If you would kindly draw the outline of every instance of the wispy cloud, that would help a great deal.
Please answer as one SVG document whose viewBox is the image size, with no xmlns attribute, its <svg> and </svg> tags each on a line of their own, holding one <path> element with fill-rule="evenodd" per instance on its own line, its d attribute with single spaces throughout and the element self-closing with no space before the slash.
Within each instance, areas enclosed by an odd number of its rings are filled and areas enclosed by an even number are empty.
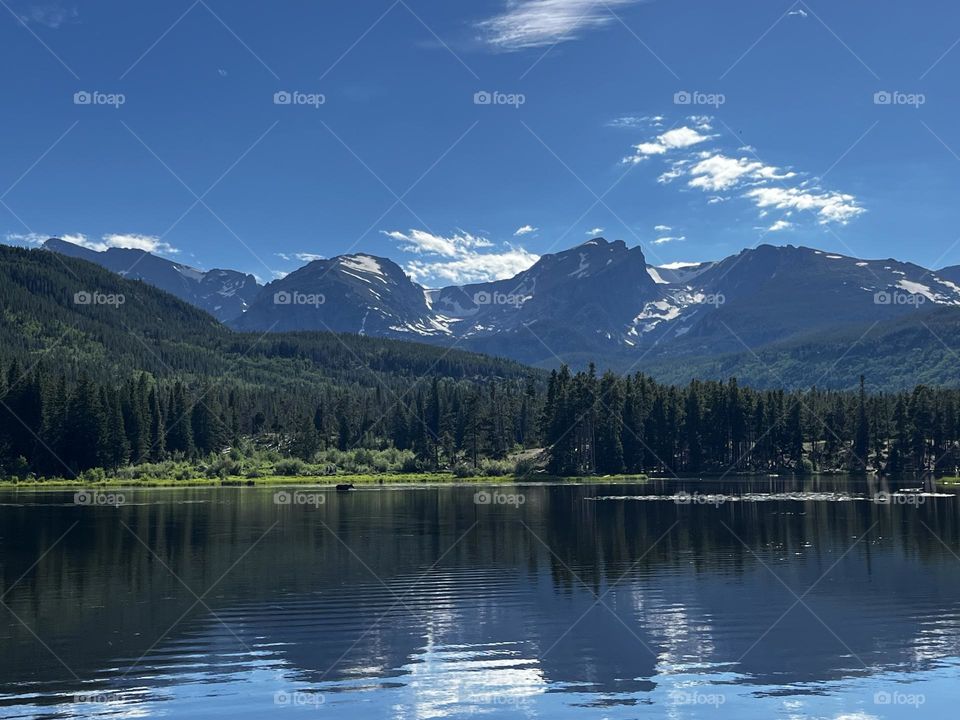
<svg viewBox="0 0 960 720">
<path fill-rule="evenodd" d="M 645 0 L 507 0 L 505 9 L 501 13 L 478 24 L 483 42 L 496 49 L 510 51 L 547 46 L 576 39 L 585 32 L 597 29 L 616 21 L 615 10 L 620 7 L 636 4 Z"/>
<path fill-rule="evenodd" d="M 639 163 L 653 156 L 665 154 L 672 150 L 687 148 L 710 140 L 713 136 L 704 134 L 693 128 L 684 126 L 669 130 L 648 141 L 635 145 L 633 154 L 624 158 L 623 163 Z"/>
<path fill-rule="evenodd" d="M 622 116 L 612 120 L 607 123 L 608 127 L 624 129 L 635 129 L 652 127 L 657 128 L 663 127 L 665 118 L 664 116 Z"/>
<path fill-rule="evenodd" d="M 436 284 L 450 283 L 461 284 L 510 278 L 533 265 L 540 257 L 523 248 L 505 243 L 497 250 L 488 239 L 460 230 L 448 237 L 441 236 L 422 230 L 412 229 L 407 232 L 397 231 L 383 231 L 384 235 L 401 243 L 401 250 L 430 258 L 410 260 L 405 266 L 407 273 L 417 282 Z"/>
<path fill-rule="evenodd" d="M 35 233 L 6 233 L 4 236 L 4 242 L 15 245 L 40 245 L 52 236 Z"/>
<path fill-rule="evenodd" d="M 662 236 L 664 237 L 659 237 L 653 241 L 653 245 L 662 245 L 667 244 L 673 242 L 681 242 L 686 240 L 686 236 Z"/>
<path fill-rule="evenodd" d="M 458 257 L 477 248 L 491 247 L 492 243 L 485 238 L 468 233 L 461 230 L 449 237 L 439 236 L 423 230 L 412 229 L 408 232 L 395 231 L 383 232 L 387 237 L 405 243 L 401 249 L 407 252 L 435 255 L 446 257 Z"/>
<path fill-rule="evenodd" d="M 711 118 L 703 116 L 688 117 L 693 126 L 684 126 L 655 135 L 648 140 L 633 147 L 634 153 L 624 158 L 623 162 L 638 163 L 653 157 L 664 157 L 668 168 L 658 176 L 658 182 L 665 185 L 685 179 L 685 187 L 700 190 L 708 194 L 707 204 L 714 205 L 737 197 L 749 201 L 759 210 L 761 219 L 772 211 L 781 210 L 788 217 L 795 211 L 805 210 L 814 214 L 819 224 L 845 224 L 866 211 L 855 196 L 823 188 L 810 176 L 790 168 L 784 168 L 761 161 L 750 147 L 727 150 L 716 146 L 721 136 L 708 134 L 711 129 Z M 791 222 L 782 217 L 767 229 L 771 232 L 785 230 L 796 225 L 796 217 Z"/>
<path fill-rule="evenodd" d="M 713 153 L 706 152 L 700 155 L 700 160 L 689 167 L 689 174 L 693 177 L 689 182 L 690 186 L 709 191 L 718 191 L 727 190 L 747 180 L 759 181 L 770 180 L 784 180 L 796 177 L 796 173 L 791 171 L 781 171 L 773 166 L 768 166 L 761 162 L 744 158 L 734 158 L 726 156 L 719 152 Z"/>
<path fill-rule="evenodd" d="M 5 241 L 16 244 L 40 245 L 50 238 L 56 238 L 94 251 L 101 252 L 114 248 L 136 249 L 158 254 L 170 255 L 179 253 L 178 249 L 163 241 L 159 237 L 150 235 L 123 233 L 113 233 L 103 235 L 100 240 L 95 240 L 82 233 L 54 234 L 45 234 L 35 233 L 21 234 L 9 233 L 5 235 Z"/>
<path fill-rule="evenodd" d="M 585 233 L 587 236 L 594 237 L 600 236 L 604 232 L 605 228 L 601 227 L 596 227 L 589 230 Z"/>
<path fill-rule="evenodd" d="M 76 20 L 79 15 L 78 10 L 74 7 L 67 7 L 54 2 L 49 4 L 37 4 L 29 6 L 26 10 L 18 14 L 19 19 L 26 24 L 42 25 L 51 29 L 57 29 L 65 24 Z"/>
<path fill-rule="evenodd" d="M 853 195 L 836 192 L 828 192 L 816 188 L 794 187 L 759 187 L 746 192 L 746 196 L 754 200 L 759 208 L 775 208 L 785 210 L 809 210 L 816 213 L 822 225 L 833 222 L 844 224 L 865 211 L 856 204 L 856 199 Z"/>
<path fill-rule="evenodd" d="M 519 237 L 536 232 L 539 229 L 528 224 L 523 226 L 519 228 L 513 233 L 515 237 Z"/>
<path fill-rule="evenodd" d="M 90 243 L 92 249 L 126 248 L 142 250 L 147 252 L 163 254 L 178 254 L 179 250 L 155 236 L 136 234 L 109 234 L 103 236 L 102 241 Z"/>
<path fill-rule="evenodd" d="M 306 263 L 312 262 L 318 260 L 326 259 L 326 256 L 308 252 L 298 252 L 296 253 L 275 253 L 275 255 L 286 261 L 290 261 L 297 260 Z"/>
</svg>

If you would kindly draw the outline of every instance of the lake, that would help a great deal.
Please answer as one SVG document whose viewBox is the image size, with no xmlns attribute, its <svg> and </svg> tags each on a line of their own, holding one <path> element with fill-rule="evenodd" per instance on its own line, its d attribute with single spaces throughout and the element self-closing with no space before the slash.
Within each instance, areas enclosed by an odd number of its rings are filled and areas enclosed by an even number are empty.
<svg viewBox="0 0 960 720">
<path fill-rule="evenodd" d="M 132 489 L 82 494 L 64 491 L 0 491 L 0 718 L 174 717 L 452 718 L 819 718 L 841 720 L 954 716 L 960 655 L 960 506 L 953 491 L 926 484 L 831 477 L 799 479 L 767 477 L 723 480 L 674 479 L 625 484 L 363 487 L 351 493 L 305 488 Z"/>
</svg>

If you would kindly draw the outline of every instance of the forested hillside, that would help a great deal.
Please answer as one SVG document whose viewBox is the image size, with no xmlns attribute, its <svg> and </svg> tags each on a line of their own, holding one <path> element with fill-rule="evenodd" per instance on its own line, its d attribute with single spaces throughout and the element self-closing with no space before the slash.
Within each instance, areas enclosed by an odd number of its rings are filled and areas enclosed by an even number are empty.
<svg viewBox="0 0 960 720">
<path fill-rule="evenodd" d="M 126 463 L 202 457 L 242 438 L 271 433 L 271 443 L 285 454 L 310 455 L 309 448 L 383 446 L 385 436 L 399 449 L 411 446 L 416 435 L 430 432 L 416 417 L 425 417 L 430 392 L 446 401 L 482 402 L 503 418 L 517 416 L 531 387 L 547 377 L 516 363 L 465 352 L 390 340 L 327 333 L 247 334 L 232 332 L 206 314 L 151 286 L 123 279 L 93 264 L 49 253 L 0 246 L 0 474 L 70 475 L 92 467 L 115 468 Z M 498 425 L 493 444 L 510 448 L 518 440 Z"/>
<path fill-rule="evenodd" d="M 73 476 L 96 467 L 112 472 L 130 465 L 176 461 L 192 463 L 224 478 L 249 472 L 239 447 L 267 448 L 278 457 L 296 458 L 307 470 L 335 473 L 364 453 L 365 467 L 382 471 L 533 472 L 543 469 L 557 475 L 659 472 L 866 470 L 952 472 L 959 461 L 960 391 L 921 386 L 901 393 L 868 393 L 869 377 L 859 392 L 752 390 L 732 381 L 693 382 L 682 387 L 659 384 L 643 373 L 624 377 L 591 370 L 574 374 L 564 367 L 549 376 L 509 361 L 399 341 L 319 333 L 255 335 L 231 332 L 200 311 L 147 285 L 125 280 L 88 263 L 43 252 L 0 247 L 0 477 Z M 544 448 L 539 465 L 527 454 L 516 468 L 508 460 L 517 450 Z"/>
</svg>

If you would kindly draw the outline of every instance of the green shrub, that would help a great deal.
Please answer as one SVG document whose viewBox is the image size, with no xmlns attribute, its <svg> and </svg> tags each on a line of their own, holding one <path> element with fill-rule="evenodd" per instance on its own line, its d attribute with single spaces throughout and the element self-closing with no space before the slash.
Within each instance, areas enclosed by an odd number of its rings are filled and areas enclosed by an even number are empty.
<svg viewBox="0 0 960 720">
<path fill-rule="evenodd" d="M 456 477 L 461 478 L 469 477 L 477 475 L 478 473 L 476 469 L 469 465 L 461 462 L 454 465 L 451 469 L 452 474 Z"/>
<path fill-rule="evenodd" d="M 285 459 L 277 462 L 274 467 L 275 474 L 282 476 L 296 476 L 304 474 L 306 467 L 305 463 L 298 459 Z"/>
</svg>

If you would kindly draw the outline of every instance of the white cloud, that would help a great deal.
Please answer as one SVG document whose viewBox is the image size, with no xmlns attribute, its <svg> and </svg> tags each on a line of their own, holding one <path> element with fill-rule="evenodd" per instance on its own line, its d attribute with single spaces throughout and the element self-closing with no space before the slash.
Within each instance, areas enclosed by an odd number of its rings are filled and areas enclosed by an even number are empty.
<svg viewBox="0 0 960 720">
<path fill-rule="evenodd" d="M 461 230 L 449 237 L 442 237 L 423 230 L 412 229 L 407 233 L 396 231 L 384 232 L 385 235 L 395 240 L 405 242 L 404 251 L 413 253 L 439 255 L 445 257 L 457 257 L 472 249 L 488 247 L 492 246 L 491 242 L 485 238 L 473 235 Z"/>
<path fill-rule="evenodd" d="M 5 242 L 18 245 L 40 245 L 50 238 L 50 236 L 32 232 L 27 234 L 15 233 L 8 233 L 4 235 Z"/>
<path fill-rule="evenodd" d="M 654 245 L 660 245 L 667 244 L 673 242 L 679 242 L 687 240 L 685 236 L 665 236 L 655 239 L 653 242 Z"/>
<path fill-rule="evenodd" d="M 600 236 L 604 232 L 605 228 L 600 227 L 596 227 L 588 231 L 584 234 L 591 237 L 596 237 Z"/>
<path fill-rule="evenodd" d="M 623 159 L 623 163 L 638 163 L 654 155 L 661 155 L 673 150 L 686 148 L 710 140 L 711 136 L 703 134 L 697 130 L 689 127 L 685 126 L 669 130 L 661 134 L 651 141 L 638 144 L 634 146 L 635 153 Z"/>
<path fill-rule="evenodd" d="M 808 13 L 804 10 L 802 8 L 798 8 L 787 13 L 788 16 L 798 16 L 804 18 L 808 17 Z"/>
<path fill-rule="evenodd" d="M 694 115 L 687 118 L 697 129 L 705 131 L 711 131 L 713 128 L 712 124 L 713 122 L 713 117 L 706 115 Z"/>
<path fill-rule="evenodd" d="M 496 49 L 510 51 L 549 46 L 574 39 L 585 31 L 602 27 L 616 21 L 612 9 L 637 3 L 643 0 L 605 0 L 601 2 L 594 0 L 507 0 L 503 13 L 478 23 L 483 41 Z"/>
<path fill-rule="evenodd" d="M 506 251 L 489 253 L 471 253 L 459 259 L 437 262 L 411 261 L 404 267 L 414 281 L 437 279 L 454 284 L 462 284 L 510 278 L 527 269 L 539 260 L 539 256 L 529 252 L 523 248 L 509 247 Z"/>
<path fill-rule="evenodd" d="M 308 252 L 286 253 L 279 253 L 274 253 L 274 254 L 284 260 L 290 262 L 297 260 L 301 262 L 308 263 L 313 261 L 326 259 L 326 256 Z"/>
<path fill-rule="evenodd" d="M 179 250 L 155 236 L 139 234 L 120 234 L 116 233 L 106 234 L 99 240 L 94 240 L 81 233 L 67 234 L 42 234 L 38 233 L 18 234 L 8 233 L 5 237 L 8 242 L 35 245 L 39 245 L 52 238 L 58 238 L 64 241 L 98 252 L 102 252 L 112 248 L 121 248 L 136 249 L 159 254 L 178 254 Z"/>
<path fill-rule="evenodd" d="M 608 121 L 607 126 L 616 128 L 627 129 L 634 129 L 651 127 L 658 128 L 662 128 L 666 117 L 662 116 L 624 116 Z"/>
<path fill-rule="evenodd" d="M 26 24 L 38 24 L 56 30 L 64 24 L 77 19 L 79 15 L 78 10 L 74 7 L 68 8 L 56 3 L 31 5 L 25 12 L 18 15 L 19 19 Z"/>
<path fill-rule="evenodd" d="M 739 184 L 744 180 L 758 181 L 791 179 L 796 176 L 795 172 L 789 171 L 783 172 L 773 166 L 768 166 L 759 161 L 746 158 L 732 158 L 719 153 L 703 153 L 699 162 L 691 166 L 689 172 L 692 178 L 689 182 L 690 186 L 709 191 L 716 191 L 729 189 Z"/>
<path fill-rule="evenodd" d="M 752 189 L 745 194 L 761 208 L 774 207 L 778 209 L 808 210 L 816 213 L 819 224 L 828 224 L 834 222 L 844 224 L 866 211 L 857 202 L 854 196 L 837 192 L 825 191 L 816 188 L 780 187 L 762 187 Z"/>
<path fill-rule="evenodd" d="M 164 254 L 178 254 L 179 250 L 155 236 L 136 234 L 108 234 L 103 236 L 101 243 L 93 244 L 104 249 L 115 248 L 125 248 L 142 250 L 146 252 Z"/>
<path fill-rule="evenodd" d="M 396 231 L 382 232 L 388 237 L 402 243 L 401 249 L 406 252 L 440 258 L 434 261 L 422 260 L 412 260 L 404 267 L 414 281 L 439 281 L 458 284 L 508 278 L 528 268 L 540 258 L 523 248 L 505 244 L 505 250 L 491 251 L 493 243 L 486 239 L 461 230 L 449 237 L 438 236 L 426 231 L 412 229 L 407 232 Z"/>
<path fill-rule="evenodd" d="M 668 232 L 673 229 L 672 228 L 671 226 L 663 225 L 664 224 L 660 224 L 653 227 L 656 232 Z"/>
<path fill-rule="evenodd" d="M 700 146 L 708 141 L 718 141 L 719 135 L 704 134 L 712 129 L 713 118 L 707 116 L 691 116 L 686 119 L 693 125 L 679 128 L 656 135 L 648 141 L 634 146 L 635 153 L 622 161 L 637 163 L 654 156 L 670 155 L 666 169 L 656 178 L 659 184 L 668 184 L 680 178 L 686 179 L 686 186 L 709 193 L 707 204 L 715 205 L 737 197 L 751 201 L 757 207 L 761 220 L 773 209 L 784 210 L 789 218 L 792 211 L 805 210 L 813 212 L 819 224 L 839 223 L 843 225 L 866 211 L 854 195 L 818 188 L 812 179 L 796 171 L 767 164 L 756 158 L 752 148 L 745 145 L 738 148 L 738 155 L 728 155 L 725 151 L 714 148 L 704 149 Z M 796 219 L 776 221 L 766 229 L 772 233 L 796 226 Z"/>
<path fill-rule="evenodd" d="M 661 174 L 657 179 L 657 182 L 661 184 L 667 184 L 680 177 L 684 174 L 686 168 L 689 164 L 689 162 L 685 160 L 679 160 L 674 162 L 670 169 Z"/>
<path fill-rule="evenodd" d="M 523 226 L 519 228 L 513 233 L 515 237 L 526 235 L 537 231 L 539 229 L 528 224 Z"/>
</svg>

